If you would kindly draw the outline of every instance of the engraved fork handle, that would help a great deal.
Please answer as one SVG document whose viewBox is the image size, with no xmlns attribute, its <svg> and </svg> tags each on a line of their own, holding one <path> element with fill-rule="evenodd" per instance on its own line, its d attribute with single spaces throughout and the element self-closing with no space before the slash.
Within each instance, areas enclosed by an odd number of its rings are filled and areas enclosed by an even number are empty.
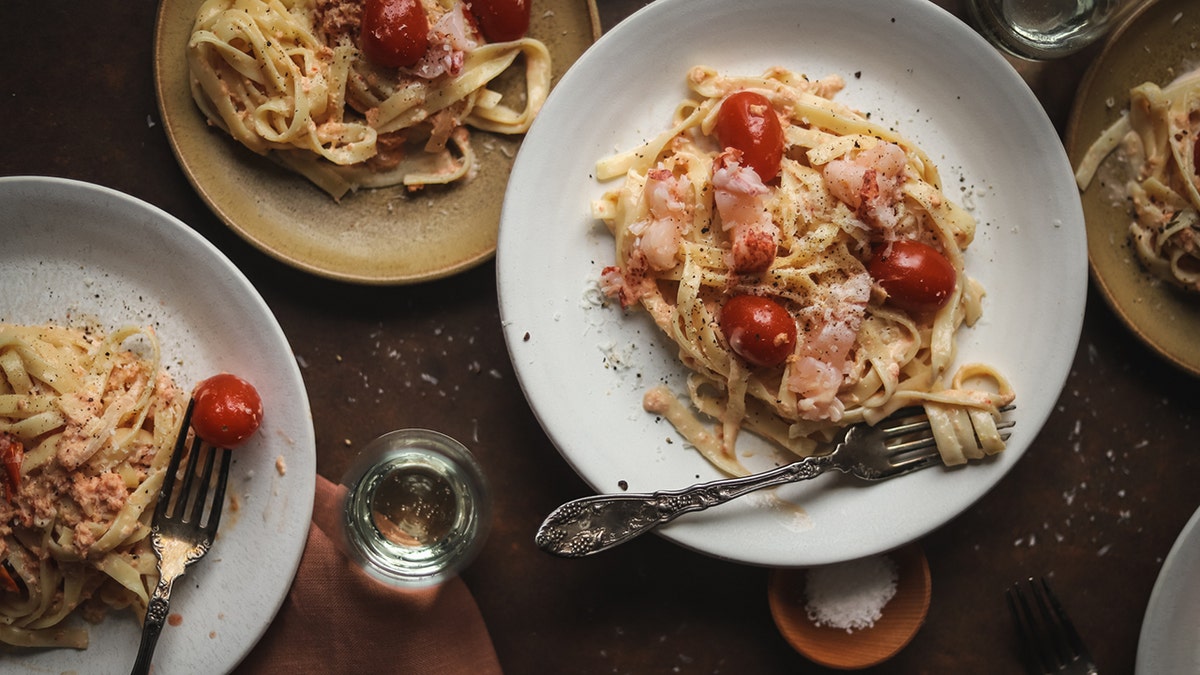
<svg viewBox="0 0 1200 675">
<path fill-rule="evenodd" d="M 702 510 L 727 502 L 750 492 L 778 485 L 814 478 L 833 466 L 833 454 L 807 458 L 766 472 L 743 477 L 717 480 L 681 489 L 644 493 L 598 495 L 567 502 L 550 513 L 536 533 L 535 542 L 542 550 L 561 557 L 583 557 L 618 545 L 670 521 L 685 513 Z"/>
<path fill-rule="evenodd" d="M 154 651 L 168 614 L 171 593 L 176 580 L 183 575 L 188 566 L 205 555 L 209 547 L 208 543 L 191 544 L 185 541 L 168 537 L 159 538 L 155 531 L 153 544 L 159 557 L 158 569 L 160 577 L 149 603 L 143 625 L 141 641 L 131 675 L 146 675 L 149 671 Z"/>
<path fill-rule="evenodd" d="M 149 670 L 155 648 L 169 611 L 169 601 L 174 581 L 179 575 L 162 574 L 148 604 L 144 622 L 141 641 L 131 675 L 145 675 Z"/>
</svg>

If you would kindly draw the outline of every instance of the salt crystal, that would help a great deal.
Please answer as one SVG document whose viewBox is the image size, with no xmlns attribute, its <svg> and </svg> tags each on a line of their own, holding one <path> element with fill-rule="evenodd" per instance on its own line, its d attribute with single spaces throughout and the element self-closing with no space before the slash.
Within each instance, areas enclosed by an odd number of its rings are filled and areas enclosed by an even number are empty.
<svg viewBox="0 0 1200 675">
<path fill-rule="evenodd" d="M 871 627 L 882 615 L 882 610 L 895 594 L 898 575 L 895 563 L 888 556 L 873 556 L 844 563 L 813 568 L 807 571 L 805 592 L 806 600 L 805 608 L 809 618 L 817 625 L 844 629 L 848 632 Z"/>
</svg>

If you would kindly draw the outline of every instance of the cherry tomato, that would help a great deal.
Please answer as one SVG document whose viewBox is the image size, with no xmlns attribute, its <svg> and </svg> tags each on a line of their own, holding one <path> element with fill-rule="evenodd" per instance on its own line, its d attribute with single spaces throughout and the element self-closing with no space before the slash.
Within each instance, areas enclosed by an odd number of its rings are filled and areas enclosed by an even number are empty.
<svg viewBox="0 0 1200 675">
<path fill-rule="evenodd" d="M 379 65 L 387 67 L 409 67 L 415 65 L 424 55 L 428 47 L 429 24 L 420 0 L 366 0 L 363 10 L 361 23 L 362 49 L 367 58 Z"/>
<path fill-rule="evenodd" d="M 519 39 L 527 33 L 530 24 L 531 4 L 532 0 L 470 0 L 469 7 L 484 37 L 490 42 L 505 42 Z"/>
<path fill-rule="evenodd" d="M 763 95 L 748 91 L 741 91 L 731 95 L 722 103 L 718 113 L 715 131 L 719 143 L 724 147 L 732 147 L 741 151 L 746 164 L 754 169 L 763 182 L 769 182 L 778 176 L 784 147 L 784 136 L 781 124 L 769 100 Z"/>
<path fill-rule="evenodd" d="M 191 423 L 194 430 L 202 439 L 214 445 L 231 448 L 243 442 L 259 428 L 263 415 L 262 401 L 256 389 L 248 382 L 232 374 L 222 373 L 209 378 L 200 383 L 193 393 L 194 406 Z"/>
<path fill-rule="evenodd" d="M 946 304 L 956 285 L 956 272 L 949 260 L 940 252 L 931 246 L 915 240 L 901 240 L 893 243 L 889 254 L 875 256 L 868 265 L 868 271 L 888 294 L 888 302 L 903 309 L 921 312 L 937 310 Z"/>
<path fill-rule="evenodd" d="M 774 366 L 783 362 L 794 351 L 797 340 L 797 330 L 795 320 L 784 307 L 772 299 L 753 295 L 738 295 L 727 300 L 721 310 L 719 324 L 733 351 L 752 364 L 762 366 Z"/>
</svg>

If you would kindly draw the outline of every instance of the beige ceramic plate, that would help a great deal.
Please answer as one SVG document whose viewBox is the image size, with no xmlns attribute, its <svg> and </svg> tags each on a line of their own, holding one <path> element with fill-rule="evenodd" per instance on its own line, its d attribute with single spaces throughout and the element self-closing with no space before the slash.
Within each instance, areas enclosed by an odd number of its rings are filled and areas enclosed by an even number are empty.
<svg viewBox="0 0 1200 675">
<path fill-rule="evenodd" d="M 190 96 L 185 51 L 196 11 L 203 0 L 161 0 L 158 17 L 155 46 L 155 74 L 161 117 L 177 158 L 192 184 L 213 211 L 231 228 L 257 248 L 286 263 L 321 276 L 362 284 L 402 284 L 444 277 L 488 260 L 495 251 L 501 203 L 519 138 L 472 132 L 481 166 L 477 177 L 467 184 L 408 193 L 403 187 L 360 191 L 336 203 L 308 181 L 243 148 L 220 131 L 209 127 Z M 552 54 L 554 83 L 597 37 L 600 29 L 593 0 L 542 0 L 535 4 L 529 35 L 544 41 Z"/>
<path fill-rule="evenodd" d="M 1114 35 L 1085 76 L 1075 101 L 1067 134 L 1067 153 L 1075 166 L 1096 137 L 1128 108 L 1130 87 L 1149 80 L 1163 85 L 1188 69 L 1200 66 L 1200 7 L 1192 0 L 1161 0 L 1138 13 Z M 1200 296 L 1188 296 L 1147 275 L 1129 244 L 1127 211 L 1106 198 L 1095 180 L 1082 195 L 1088 235 L 1089 257 L 1093 278 L 1116 313 L 1148 345 L 1171 362 L 1189 372 L 1200 376 Z"/>
</svg>

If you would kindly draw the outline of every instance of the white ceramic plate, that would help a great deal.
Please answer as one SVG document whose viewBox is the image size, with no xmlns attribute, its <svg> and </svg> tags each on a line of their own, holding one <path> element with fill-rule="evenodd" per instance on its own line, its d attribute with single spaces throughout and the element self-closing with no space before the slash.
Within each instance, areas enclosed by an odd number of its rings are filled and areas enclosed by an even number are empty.
<svg viewBox="0 0 1200 675">
<path fill-rule="evenodd" d="M 129 196 L 91 184 L 51 178 L 17 177 L 0 179 L 0 221 L 5 235 L 0 257 L 0 321 L 25 323 L 68 322 L 73 318 L 94 317 L 110 330 L 127 322 L 153 326 L 160 338 L 164 360 L 177 383 L 187 391 L 206 376 L 222 371 L 236 372 L 254 384 L 264 400 L 264 422 L 258 434 L 236 450 L 228 489 L 239 501 L 237 510 L 226 509 L 213 550 L 175 585 L 171 609 L 183 623 L 165 626 L 157 647 L 153 668 L 158 674 L 230 671 L 252 648 L 276 614 L 293 580 L 308 534 L 315 488 L 315 442 L 307 394 L 291 349 L 273 315 L 250 283 L 216 248 L 169 214 Z M 87 651 L 53 650 L 4 654 L 4 672 L 55 673 L 127 673 L 132 666 L 140 639 L 140 625 L 129 612 L 119 612 L 91 630 L 91 643 Z M 287 471 L 277 472 L 276 460 L 282 456 Z"/>
<path fill-rule="evenodd" d="M 602 224 L 590 217 L 590 202 L 614 185 L 594 180 L 593 163 L 617 150 L 628 149 L 667 128 L 673 108 L 686 96 L 685 74 L 694 65 L 705 64 L 724 72 L 757 74 L 774 64 L 812 75 L 843 74 L 849 86 L 837 97 L 916 140 L 939 165 L 950 196 L 971 207 L 980 223 L 967 257 L 968 270 L 987 288 L 984 319 L 960 334 L 959 361 L 987 361 L 1007 375 L 1017 390 L 1016 427 L 1004 454 L 958 471 L 932 470 L 868 488 L 831 475 L 777 491 L 790 505 L 756 495 L 676 521 L 658 532 L 677 543 L 715 556 L 770 566 L 807 566 L 842 561 L 889 550 L 925 534 L 956 516 L 996 484 L 1025 451 L 1049 415 L 1068 374 L 1082 325 L 1087 279 L 1084 225 L 1070 166 L 1052 125 L 1028 87 L 999 55 L 951 14 L 921 0 L 745 0 L 661 0 L 644 8 L 601 38 L 567 73 L 548 101 L 518 156 L 505 199 L 498 250 L 498 286 L 506 340 L 525 394 L 551 440 L 577 472 L 598 492 L 666 490 L 721 477 L 664 422 L 641 410 L 643 390 L 663 380 L 681 392 L 686 372 L 647 317 L 588 302 L 601 268 L 614 260 L 613 241 Z M 764 454 L 746 437 L 739 448 Z"/>
<path fill-rule="evenodd" d="M 1163 673 L 1200 673 L 1200 510 L 1197 510 L 1185 526 L 1168 554 L 1153 587 L 1139 638 L 1135 667 L 1136 675 L 1155 675 Z"/>
</svg>

